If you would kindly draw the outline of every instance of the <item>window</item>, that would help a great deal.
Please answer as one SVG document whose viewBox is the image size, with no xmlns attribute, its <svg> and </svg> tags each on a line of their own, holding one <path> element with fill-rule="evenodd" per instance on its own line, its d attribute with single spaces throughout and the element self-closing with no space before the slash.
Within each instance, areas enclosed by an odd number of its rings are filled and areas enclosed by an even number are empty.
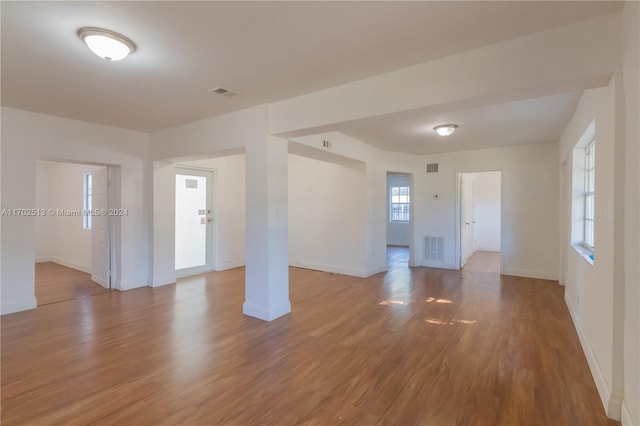
<svg viewBox="0 0 640 426">
<path fill-rule="evenodd" d="M 571 197 L 571 219 L 570 223 L 571 237 L 571 245 L 589 264 L 594 265 L 595 225 L 595 158 L 596 124 L 594 119 L 589 125 L 574 147 L 571 162 L 570 188 L 568 193 Z"/>
<path fill-rule="evenodd" d="M 595 139 L 585 148 L 585 181 L 584 204 L 584 237 L 583 244 L 591 250 L 593 250 L 594 244 L 594 205 L 595 183 Z"/>
<path fill-rule="evenodd" d="M 409 222 L 410 216 L 410 189 L 407 185 L 402 187 L 390 187 L 390 222 Z"/>
<path fill-rule="evenodd" d="M 84 177 L 83 205 L 84 210 L 83 213 L 83 229 L 91 229 L 92 223 L 92 217 L 90 211 L 92 208 L 92 174 L 85 174 Z"/>
</svg>

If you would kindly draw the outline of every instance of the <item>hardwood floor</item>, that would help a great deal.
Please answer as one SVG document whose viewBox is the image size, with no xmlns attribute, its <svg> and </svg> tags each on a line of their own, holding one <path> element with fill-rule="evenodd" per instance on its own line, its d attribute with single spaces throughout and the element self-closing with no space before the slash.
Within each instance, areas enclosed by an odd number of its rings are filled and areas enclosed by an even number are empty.
<svg viewBox="0 0 640 426">
<path fill-rule="evenodd" d="M 492 273 L 499 274 L 501 269 L 500 261 L 500 252 L 484 251 L 475 251 L 467 260 L 464 266 L 464 270 L 468 272 L 472 272 Z"/>
<path fill-rule="evenodd" d="M 91 280 L 90 274 L 86 273 L 51 262 L 35 263 L 35 293 L 38 306 L 105 293 L 109 291 Z"/>
<path fill-rule="evenodd" d="M 242 315 L 244 268 L 183 279 L 177 285 L 109 293 L 43 306 L 35 310 L 2 316 L 2 424 L 178 424 L 182 425 L 253 424 L 286 425 L 290 424 L 559 425 L 616 425 L 606 418 L 564 301 L 562 288 L 555 282 L 503 276 L 493 273 L 403 267 L 365 279 L 294 268 L 290 270 L 292 313 L 269 323 Z"/>
<path fill-rule="evenodd" d="M 388 270 L 391 271 L 408 267 L 409 255 L 409 247 L 401 246 L 387 246 L 387 262 Z"/>
</svg>

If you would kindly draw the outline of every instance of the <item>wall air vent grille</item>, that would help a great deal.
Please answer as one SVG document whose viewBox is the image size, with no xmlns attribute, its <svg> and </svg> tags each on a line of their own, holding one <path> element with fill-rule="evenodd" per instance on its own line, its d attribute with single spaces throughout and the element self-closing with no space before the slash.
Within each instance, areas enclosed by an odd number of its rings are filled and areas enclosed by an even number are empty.
<svg viewBox="0 0 640 426">
<path fill-rule="evenodd" d="M 444 237 L 440 236 L 425 236 L 424 239 L 424 252 L 423 250 L 425 260 L 438 261 L 444 262 Z"/>
<path fill-rule="evenodd" d="M 438 171 L 438 163 L 433 163 L 431 164 L 427 164 L 427 173 L 437 173 Z"/>
</svg>

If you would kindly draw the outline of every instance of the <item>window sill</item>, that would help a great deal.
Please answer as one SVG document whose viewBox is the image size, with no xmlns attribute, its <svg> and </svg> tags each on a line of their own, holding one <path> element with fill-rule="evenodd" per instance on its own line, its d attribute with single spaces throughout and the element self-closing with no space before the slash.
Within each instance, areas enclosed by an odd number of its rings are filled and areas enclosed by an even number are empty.
<svg viewBox="0 0 640 426">
<path fill-rule="evenodd" d="M 582 257 L 592 266 L 594 265 L 594 254 L 593 250 L 588 248 L 581 244 L 572 244 L 572 246 L 577 253 Z"/>
</svg>

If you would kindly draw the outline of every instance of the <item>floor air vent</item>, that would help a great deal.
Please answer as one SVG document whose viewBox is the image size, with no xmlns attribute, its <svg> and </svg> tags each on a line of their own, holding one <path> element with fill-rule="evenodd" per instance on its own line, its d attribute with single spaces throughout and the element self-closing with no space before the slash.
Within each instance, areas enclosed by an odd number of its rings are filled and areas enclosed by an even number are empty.
<svg viewBox="0 0 640 426">
<path fill-rule="evenodd" d="M 434 261 L 444 261 L 444 237 L 440 236 L 424 236 L 424 259 Z"/>
</svg>

